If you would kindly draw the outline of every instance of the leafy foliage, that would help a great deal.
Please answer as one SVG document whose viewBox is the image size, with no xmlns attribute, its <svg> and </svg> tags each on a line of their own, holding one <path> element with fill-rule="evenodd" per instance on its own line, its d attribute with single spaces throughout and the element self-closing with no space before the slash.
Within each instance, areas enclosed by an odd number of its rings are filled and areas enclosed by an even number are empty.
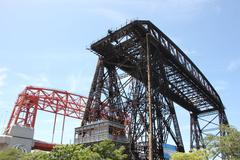
<svg viewBox="0 0 240 160">
<path fill-rule="evenodd" d="M 0 152 L 0 160 L 13 160 L 20 159 L 22 156 L 22 154 L 19 150 L 11 148 L 12 149 L 7 149 Z"/>
<path fill-rule="evenodd" d="M 205 150 L 194 151 L 190 153 L 180 153 L 178 152 L 172 155 L 172 160 L 205 160 L 208 156 L 208 158 L 212 158 L 218 154 L 219 153 L 223 153 L 224 156 L 225 154 L 225 158 L 229 160 L 239 160 L 240 158 L 240 132 L 236 129 L 232 127 L 225 126 L 221 126 L 220 128 L 223 134 L 224 132 L 225 134 L 225 136 L 221 136 L 209 135 L 206 139 L 207 149 Z"/>
<path fill-rule="evenodd" d="M 239 160 L 240 158 L 240 132 L 236 129 L 232 127 L 225 126 L 221 126 L 221 131 L 227 135 L 223 136 L 214 136 L 212 135 L 207 137 L 207 147 L 212 156 L 213 156 L 220 152 L 224 154 L 228 160 Z"/>
<path fill-rule="evenodd" d="M 95 160 L 100 159 L 100 156 L 96 153 L 93 152 L 89 147 L 85 147 L 82 145 L 59 145 L 54 148 L 52 152 L 50 152 L 49 156 L 49 160 L 80 160 L 78 159 L 85 160 Z"/>
<path fill-rule="evenodd" d="M 117 148 L 114 143 L 113 144 L 111 140 L 106 140 L 99 143 L 95 144 L 91 147 L 85 147 L 82 145 L 66 145 L 56 146 L 53 151 L 49 154 L 49 160 L 80 160 L 78 159 L 85 160 L 123 160 L 127 158 L 127 156 L 125 153 L 124 155 L 125 147 L 121 146 L 120 148 Z"/>
<path fill-rule="evenodd" d="M 113 144 L 111 140 L 107 140 L 103 141 L 94 145 L 93 144 L 92 151 L 99 154 L 101 160 L 123 160 L 127 158 L 127 156 L 128 155 L 124 154 L 125 148 L 126 147 L 122 146 L 121 147 L 117 149 L 117 148 L 114 143 Z"/>
<path fill-rule="evenodd" d="M 171 157 L 171 160 L 206 160 L 208 156 L 207 157 L 207 153 L 206 150 L 195 150 L 189 153 L 185 153 L 179 152 L 174 153 Z"/>
<path fill-rule="evenodd" d="M 49 153 L 40 151 L 34 151 L 36 152 L 28 153 L 26 154 L 21 157 L 21 160 L 47 160 L 49 157 Z"/>
<path fill-rule="evenodd" d="M 18 160 L 16 159 L 23 160 L 123 160 L 127 158 L 127 154 L 124 154 L 125 148 L 126 147 L 120 146 L 122 147 L 118 147 L 110 140 L 106 140 L 88 147 L 86 147 L 82 145 L 61 145 L 57 146 L 50 152 L 46 152 L 38 151 L 30 153 L 24 154 L 19 151 L 15 149 L 10 149 L 0 152 L 0 160 Z"/>
</svg>

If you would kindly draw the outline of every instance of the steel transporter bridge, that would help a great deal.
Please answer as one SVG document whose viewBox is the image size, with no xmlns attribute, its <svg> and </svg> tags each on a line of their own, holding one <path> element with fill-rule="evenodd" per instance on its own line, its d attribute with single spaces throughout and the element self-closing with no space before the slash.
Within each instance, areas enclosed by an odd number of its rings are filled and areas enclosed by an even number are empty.
<svg viewBox="0 0 240 160">
<path fill-rule="evenodd" d="M 178 46 L 151 22 L 144 20 L 136 20 L 115 31 L 109 30 L 107 36 L 92 44 L 91 49 L 99 58 L 89 95 L 84 116 L 81 126 L 85 126 L 89 123 L 98 121 L 104 118 L 101 114 L 107 110 L 111 116 L 106 118 L 112 121 L 127 125 L 125 132 L 129 141 L 129 154 L 132 159 L 146 159 L 149 152 L 149 141 L 151 141 L 151 150 L 153 159 L 163 159 L 163 144 L 168 143 L 168 139 L 172 139 L 177 147 L 178 151 L 184 151 L 184 147 L 179 124 L 177 118 L 174 103 L 175 103 L 189 111 L 190 117 L 190 149 L 197 148 L 195 149 L 205 148 L 204 137 L 209 134 L 224 135 L 219 129 L 219 125 L 228 123 L 223 104 L 217 92 L 199 69 Z M 103 108 L 102 103 L 108 106 Z M 151 105 L 149 110 L 149 100 Z M 218 154 L 216 157 L 222 155 Z"/>
<path fill-rule="evenodd" d="M 75 129 L 74 143 L 92 144 L 106 139 L 110 139 L 117 143 L 125 145 L 130 159 L 134 160 L 145 159 L 151 159 L 147 156 L 152 154 L 152 158 L 157 160 L 164 159 L 164 145 L 172 141 L 179 152 L 185 151 L 181 133 L 181 126 L 179 125 L 175 109 L 176 104 L 182 107 L 188 111 L 190 116 L 190 149 L 199 149 L 207 147 L 204 141 L 205 136 L 211 134 L 222 136 L 226 134 L 220 131 L 219 126 L 223 124 L 228 125 L 228 121 L 225 112 L 224 106 L 217 92 L 203 74 L 198 68 L 177 45 L 153 24 L 149 21 L 141 20 L 135 20 L 115 31 L 109 30 L 107 36 L 92 44 L 91 51 L 99 57 L 88 98 L 75 94 L 64 91 L 29 86 L 19 95 L 6 129 L 3 136 L 0 136 L 0 149 L 8 147 L 8 145 L 17 147 L 28 152 L 32 149 L 51 150 L 55 144 L 47 143 L 33 139 L 35 122 L 39 110 L 55 114 L 53 133 L 54 136 L 57 115 L 64 116 L 62 131 L 64 131 L 65 116 L 81 120 L 82 124 Z M 215 158 L 220 157 L 224 159 L 224 155 L 218 153 Z"/>
</svg>

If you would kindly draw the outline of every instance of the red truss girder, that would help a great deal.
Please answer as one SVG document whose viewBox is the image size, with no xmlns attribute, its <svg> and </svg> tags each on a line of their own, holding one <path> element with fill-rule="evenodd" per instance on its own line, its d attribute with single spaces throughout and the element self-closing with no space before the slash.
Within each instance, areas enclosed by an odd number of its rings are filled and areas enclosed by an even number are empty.
<svg viewBox="0 0 240 160">
<path fill-rule="evenodd" d="M 35 140 L 34 143 L 34 145 L 32 149 L 36 149 L 46 151 L 51 151 L 54 147 L 56 144 L 48 143 L 41 141 L 39 141 Z"/>
<path fill-rule="evenodd" d="M 39 110 L 44 111 L 61 115 L 68 117 L 79 119 L 82 119 L 85 109 L 86 104 L 88 99 L 86 97 L 75 94 L 70 93 L 66 91 L 62 91 L 51 89 L 41 88 L 30 86 L 29 86 L 25 88 L 25 89 L 18 97 L 13 110 L 9 121 L 5 132 L 7 135 L 10 128 L 10 126 L 15 125 L 25 126 L 34 128 L 37 114 L 38 109 Z"/>
</svg>

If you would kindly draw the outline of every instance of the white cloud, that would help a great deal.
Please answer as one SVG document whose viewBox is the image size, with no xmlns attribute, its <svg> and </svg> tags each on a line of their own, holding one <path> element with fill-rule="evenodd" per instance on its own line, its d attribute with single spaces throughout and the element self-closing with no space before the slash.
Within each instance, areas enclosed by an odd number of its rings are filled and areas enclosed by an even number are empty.
<svg viewBox="0 0 240 160">
<path fill-rule="evenodd" d="M 122 12 L 108 8 L 107 8 L 101 7 L 103 8 L 97 8 L 91 9 L 91 12 L 93 12 L 98 15 L 101 16 L 105 17 L 113 21 L 123 22 L 126 21 L 127 17 L 128 19 L 128 15 L 127 15 Z"/>
<path fill-rule="evenodd" d="M 240 59 L 235 59 L 237 60 L 233 60 L 228 64 L 227 68 L 227 72 L 228 71 L 232 72 L 238 70 L 240 67 Z"/>
<path fill-rule="evenodd" d="M 156 1 L 158 0 L 153 0 L 154 4 L 155 2 L 156 4 L 152 6 L 155 6 L 155 10 L 153 10 L 154 12 L 161 11 L 159 12 L 165 16 L 162 17 L 166 16 L 167 19 L 170 19 L 179 21 L 187 19 L 192 19 L 199 14 L 200 14 L 208 7 L 210 6 L 214 8 L 217 0 L 164 0 Z"/>
<path fill-rule="evenodd" d="M 202 7 L 202 5 L 208 4 L 216 0 L 152 0 L 148 1 L 140 1 L 146 4 L 145 5 L 148 3 L 150 3 L 153 8 L 158 9 L 160 6 L 160 9 L 168 10 L 169 9 L 175 9 L 185 11 L 192 11 L 198 9 L 200 8 L 198 7 Z M 173 11 L 175 10 L 170 10 Z M 169 8 L 166 8 L 167 7 Z"/>
<path fill-rule="evenodd" d="M 3 108 L 1 108 L 0 117 L 0 132 L 1 134 L 4 130 L 7 124 L 8 119 L 9 117 L 10 111 Z"/>
<path fill-rule="evenodd" d="M 184 50 L 183 51 L 188 57 L 192 58 L 196 58 L 201 56 L 201 54 L 195 50 L 182 49 Z"/>
<path fill-rule="evenodd" d="M 50 87 L 51 85 L 51 84 L 47 76 L 43 73 L 38 74 L 34 75 L 30 75 L 23 73 L 17 73 L 17 76 L 24 81 L 24 84 L 22 84 L 22 87 L 27 87 L 25 86 L 30 85 L 40 87 Z"/>
<path fill-rule="evenodd" d="M 72 74 L 67 77 L 67 90 L 73 93 L 79 94 L 83 96 L 87 96 L 89 92 L 91 84 L 92 77 L 88 76 L 90 75 L 80 74 Z"/>
<path fill-rule="evenodd" d="M 2 88 L 5 86 L 7 75 L 7 71 L 8 69 L 4 67 L 2 68 L 0 68 L 0 95 L 3 94 Z"/>
<path fill-rule="evenodd" d="M 6 116 L 8 116 L 8 112 L 6 108 L 5 107 L 4 100 L 3 102 L 1 98 L 0 100 L 0 106 L 1 110 L 0 115 L 0 132 L 4 132 L 3 131 L 5 128 L 6 121 L 8 117 Z M 1 67 L 0 70 L 0 94 L 1 96 L 4 92 L 3 91 L 3 89 L 6 84 L 7 73 L 8 69 L 4 67 Z"/>
<path fill-rule="evenodd" d="M 220 92 L 223 91 L 224 91 L 228 88 L 229 84 L 229 83 L 223 80 L 218 80 L 220 81 L 216 81 L 214 87 L 215 85 L 216 90 Z"/>
<path fill-rule="evenodd" d="M 118 0 L 114 1 L 110 0 L 97 1 L 91 0 L 93 1 L 87 1 L 90 3 L 84 5 L 89 6 L 87 5 L 91 6 L 91 11 L 96 12 L 96 14 L 104 16 L 116 21 L 117 20 L 123 22 L 127 20 L 125 19 L 134 18 L 136 18 L 136 14 L 132 17 L 132 14 L 135 12 L 138 13 L 137 16 L 142 16 L 137 18 L 141 18 L 144 16 L 149 17 L 149 15 L 152 16 L 156 16 L 168 19 L 172 19 L 177 20 L 186 19 L 190 17 L 194 17 L 197 14 L 203 10 L 208 6 L 210 6 L 217 10 L 216 8 L 218 8 L 218 12 L 220 9 L 219 5 L 218 7 L 216 2 L 220 0 L 130 0 L 132 1 L 126 0 Z M 134 12 L 131 11 L 132 9 Z"/>
<path fill-rule="evenodd" d="M 24 80 L 29 81 L 31 78 L 29 75 L 22 73 L 17 73 L 17 76 Z"/>
<path fill-rule="evenodd" d="M 36 85 L 41 86 L 45 86 L 43 85 L 50 86 L 50 82 L 46 75 L 45 74 L 41 74 L 37 76 L 36 79 Z"/>
<path fill-rule="evenodd" d="M 103 4 L 106 4 L 103 6 L 110 6 L 114 5 L 123 6 L 135 9 L 140 11 L 143 13 L 151 13 L 151 15 L 159 15 L 165 17 L 172 17 L 180 18 L 178 17 L 184 18 L 187 16 L 193 16 L 197 13 L 202 10 L 207 6 L 213 6 L 215 9 L 219 0 L 131 0 L 133 1 L 125 0 L 117 1 L 105 0 Z"/>
<path fill-rule="evenodd" d="M 51 8 L 52 11 L 61 7 L 70 7 L 73 9 L 79 8 L 79 12 L 86 14 L 92 13 L 101 19 L 106 18 L 114 21 L 123 22 L 130 18 L 130 19 L 142 16 L 138 18 L 144 18 L 148 17 L 150 18 L 155 16 L 164 18 L 168 19 L 170 18 L 176 20 L 188 17 L 194 17 L 195 14 L 204 9 L 208 6 L 213 6 L 216 12 L 220 12 L 221 8 L 219 7 L 217 3 L 220 0 L 130 0 L 132 1 L 126 0 L 90 0 L 86 1 L 72 0 L 36 0 L 34 1 L 24 0 L 20 2 L 16 0 L 13 2 L 9 2 L 7 1 L 3 3 L 4 8 L 23 8 L 21 7 L 28 8 L 35 8 L 37 9 L 42 8 L 46 9 Z"/>
<path fill-rule="evenodd" d="M 76 92 L 78 87 L 78 81 L 80 77 L 73 75 L 72 74 L 69 78 L 70 91 L 72 92 Z"/>
</svg>

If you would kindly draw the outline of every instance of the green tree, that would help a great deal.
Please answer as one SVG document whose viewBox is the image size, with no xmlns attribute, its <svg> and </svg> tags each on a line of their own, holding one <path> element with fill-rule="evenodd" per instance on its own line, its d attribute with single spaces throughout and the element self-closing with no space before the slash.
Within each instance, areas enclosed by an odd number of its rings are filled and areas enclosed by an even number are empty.
<svg viewBox="0 0 240 160">
<path fill-rule="evenodd" d="M 77 156 L 79 160 L 100 160 L 101 158 L 99 154 L 95 152 L 94 152 L 88 147 L 89 148 L 84 148 L 84 149 L 79 151 L 78 156 Z"/>
<path fill-rule="evenodd" d="M 19 150 L 12 148 L 8 149 L 5 150 L 1 151 L 0 152 L 0 160 L 16 160 L 21 158 L 22 156 L 22 154 Z"/>
<path fill-rule="evenodd" d="M 99 143 L 94 144 L 92 147 L 86 147 L 82 145 L 60 145 L 55 147 L 52 152 L 49 153 L 49 160 L 123 160 L 127 158 L 127 156 L 125 153 L 124 155 L 125 147 L 121 146 L 122 147 L 117 147 L 113 142 L 109 140 L 106 140 Z"/>
<path fill-rule="evenodd" d="M 206 138 L 207 143 L 207 147 L 212 156 L 216 155 L 218 153 L 223 153 L 223 155 L 225 155 L 228 160 L 239 160 L 240 158 L 240 132 L 236 129 L 232 127 L 225 126 L 221 126 L 221 128 L 220 128 L 223 133 L 225 133 L 225 136 L 215 136 L 211 135 Z"/>
<path fill-rule="evenodd" d="M 48 160 L 49 158 L 49 153 L 48 152 L 36 151 L 34 152 L 28 153 L 22 156 L 21 159 L 22 160 Z"/>
<path fill-rule="evenodd" d="M 124 146 L 119 147 L 119 148 L 110 140 L 107 140 L 103 141 L 99 143 L 97 143 L 92 146 L 92 151 L 99 154 L 101 158 L 101 160 L 123 160 L 128 158 L 127 154 L 124 154 L 125 148 Z"/>
<path fill-rule="evenodd" d="M 0 152 L 0 160 L 123 160 L 127 158 L 127 154 L 124 154 L 125 148 L 126 147 L 120 146 L 122 147 L 117 147 L 113 142 L 109 140 L 106 140 L 88 147 L 86 147 L 82 145 L 59 145 L 55 147 L 54 148 L 51 152 L 46 152 L 38 151 L 25 154 L 24 154 L 19 151 L 15 149 L 8 149 Z"/>
<path fill-rule="evenodd" d="M 82 145 L 59 145 L 55 147 L 54 148 L 51 153 L 50 151 L 49 158 L 49 160 L 76 160 L 80 159 L 78 157 L 82 155 L 80 154 L 88 154 L 85 152 L 89 151 Z"/>
<path fill-rule="evenodd" d="M 207 153 L 206 150 L 194 150 L 191 152 L 187 153 L 177 152 L 173 154 L 172 153 L 171 160 L 206 160 L 208 156 L 207 157 Z"/>
</svg>

